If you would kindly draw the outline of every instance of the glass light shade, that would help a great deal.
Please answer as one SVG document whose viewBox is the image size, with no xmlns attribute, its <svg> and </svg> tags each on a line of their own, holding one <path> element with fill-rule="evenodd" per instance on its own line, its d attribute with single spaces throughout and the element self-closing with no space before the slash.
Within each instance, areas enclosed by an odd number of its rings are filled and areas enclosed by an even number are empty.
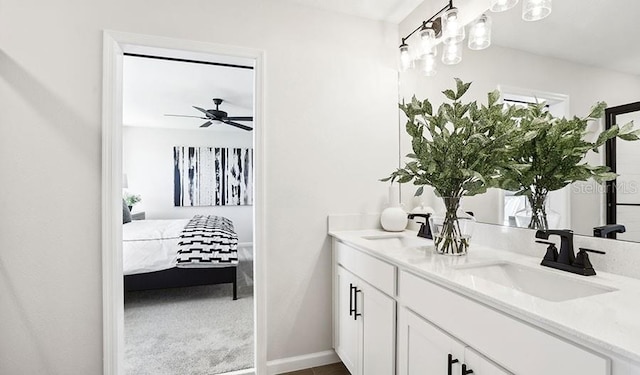
<svg viewBox="0 0 640 375">
<path fill-rule="evenodd" d="M 491 0 L 490 6 L 490 10 L 493 12 L 502 12 L 512 8 L 517 4 L 519 0 Z"/>
<path fill-rule="evenodd" d="M 452 44 L 460 42 L 465 39 L 465 32 L 464 25 L 460 22 L 459 17 L 458 8 L 451 8 L 444 13 L 442 17 L 442 24 L 443 42 L 446 44 Z"/>
<path fill-rule="evenodd" d="M 437 72 L 437 64 L 435 55 L 427 54 L 426 53 L 423 57 L 422 62 L 422 71 L 425 76 L 434 76 Z"/>
<path fill-rule="evenodd" d="M 552 9 L 552 0 L 523 0 L 522 16 L 523 20 L 528 21 L 536 21 L 542 19 L 546 17 L 551 13 Z"/>
<path fill-rule="evenodd" d="M 491 18 L 484 14 L 477 19 L 472 22 L 469 28 L 469 34 L 468 45 L 469 49 L 474 50 L 481 50 L 486 48 L 490 46 L 491 42 L 491 29 L 492 23 Z"/>
<path fill-rule="evenodd" d="M 442 62 L 447 65 L 453 65 L 459 63 L 462 59 L 462 51 L 463 47 L 461 42 L 451 44 L 445 44 L 443 49 L 442 58 Z"/>
<path fill-rule="evenodd" d="M 420 33 L 421 45 L 421 55 L 435 55 L 437 52 L 435 31 L 431 28 L 426 27 L 421 29 Z"/>
<path fill-rule="evenodd" d="M 400 69 L 401 71 L 405 71 L 413 66 L 413 59 L 411 55 L 409 50 L 409 46 L 403 43 L 400 47 Z"/>
</svg>

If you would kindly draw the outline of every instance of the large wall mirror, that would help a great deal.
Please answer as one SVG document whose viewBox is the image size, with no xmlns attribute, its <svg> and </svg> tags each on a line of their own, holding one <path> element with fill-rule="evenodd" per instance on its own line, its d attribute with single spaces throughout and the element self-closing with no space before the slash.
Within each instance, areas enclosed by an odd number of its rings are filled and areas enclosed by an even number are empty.
<svg viewBox="0 0 640 375">
<path fill-rule="evenodd" d="M 552 14 L 539 22 L 522 21 L 520 5 L 503 13 L 488 13 L 493 20 L 492 43 L 488 50 L 474 51 L 464 47 L 462 61 L 456 65 L 444 65 L 438 58 L 437 75 L 425 76 L 419 67 L 400 73 L 400 100 L 410 100 L 413 95 L 420 99 L 429 98 L 435 108 L 446 99 L 441 92 L 454 86 L 453 76 L 473 84 L 464 99 L 486 103 L 486 93 L 499 88 L 505 102 L 545 100 L 553 114 L 561 116 L 585 116 L 596 102 L 605 101 L 610 109 L 640 101 L 640 44 L 628 43 L 628 37 L 640 31 L 635 15 L 640 14 L 640 2 L 636 0 L 622 0 L 613 8 L 606 2 L 587 2 L 579 0 L 554 1 Z M 591 180 L 572 184 L 561 190 L 553 192 L 549 199 L 549 209 L 557 213 L 553 227 L 569 228 L 578 234 L 592 236 L 594 227 L 623 221 L 629 230 L 618 239 L 640 241 L 640 192 L 632 194 L 618 190 L 616 218 L 607 218 L 607 187 Z M 467 211 L 473 211 L 478 221 L 499 225 L 518 225 L 517 212 L 523 208 L 525 199 L 498 189 L 491 189 L 486 194 L 462 199 L 462 208 Z M 640 181 L 640 160 L 636 160 L 640 142 L 629 143 L 617 140 L 617 172 L 621 174 L 618 183 L 630 186 L 632 181 Z M 422 197 L 412 197 L 418 187 L 405 183 L 402 187 L 403 202 L 408 210 L 422 203 L 437 210 L 440 203 L 431 190 L 426 188 Z M 405 130 L 406 117 L 400 120 L 400 147 L 402 156 L 411 152 L 411 141 Z M 640 111 L 636 110 L 616 114 L 617 123 L 634 119 L 636 128 L 640 127 Z M 590 153 L 586 159 L 593 164 L 606 165 L 604 146 L 598 153 Z M 590 125 L 590 131 L 596 132 L 605 128 L 605 118 Z"/>
<path fill-rule="evenodd" d="M 606 219 L 608 224 L 624 224 L 626 231 L 622 233 L 613 233 L 613 238 L 635 241 L 640 241 L 640 155 L 637 143 L 620 141 L 612 139 L 606 144 L 606 164 L 619 175 L 616 180 L 607 182 L 606 197 Z M 632 121 L 640 126 L 640 101 L 634 103 L 608 108 L 605 113 L 606 129 L 616 124 L 621 126 Z"/>
</svg>

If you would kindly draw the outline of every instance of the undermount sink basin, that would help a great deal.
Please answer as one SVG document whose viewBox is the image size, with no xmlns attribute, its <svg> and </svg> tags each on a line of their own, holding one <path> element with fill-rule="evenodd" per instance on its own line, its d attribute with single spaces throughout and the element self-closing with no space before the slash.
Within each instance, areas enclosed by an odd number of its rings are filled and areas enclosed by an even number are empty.
<svg viewBox="0 0 640 375">
<path fill-rule="evenodd" d="M 600 285 L 584 280 L 579 280 L 542 269 L 538 269 L 507 262 L 497 262 L 488 264 L 460 266 L 456 268 L 459 272 L 467 274 L 474 278 L 482 279 L 493 282 L 548 301 L 559 302 L 616 291 L 618 289 Z"/>
<path fill-rule="evenodd" d="M 409 247 L 422 247 L 432 245 L 432 241 L 426 239 L 414 236 L 408 236 L 401 234 L 382 234 L 380 235 L 376 235 L 362 236 L 362 239 L 367 240 L 370 244 L 374 244 L 387 249 L 395 249 Z"/>
</svg>

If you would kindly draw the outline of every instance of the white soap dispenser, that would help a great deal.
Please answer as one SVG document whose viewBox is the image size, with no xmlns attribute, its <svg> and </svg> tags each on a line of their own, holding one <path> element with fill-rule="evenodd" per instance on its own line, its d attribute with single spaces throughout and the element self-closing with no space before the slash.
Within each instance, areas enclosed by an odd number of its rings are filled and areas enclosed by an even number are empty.
<svg viewBox="0 0 640 375">
<path fill-rule="evenodd" d="M 381 216 L 381 225 L 384 230 L 395 232 L 403 231 L 406 227 L 408 222 L 407 214 L 401 206 L 399 198 L 399 190 L 397 185 L 391 184 L 389 188 L 389 207 L 383 210 Z"/>
</svg>

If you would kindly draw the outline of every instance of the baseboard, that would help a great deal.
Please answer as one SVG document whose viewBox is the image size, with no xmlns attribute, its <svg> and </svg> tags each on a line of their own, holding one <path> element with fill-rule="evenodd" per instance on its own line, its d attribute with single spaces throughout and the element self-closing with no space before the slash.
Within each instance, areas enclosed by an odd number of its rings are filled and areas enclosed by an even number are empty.
<svg viewBox="0 0 640 375">
<path fill-rule="evenodd" d="M 326 365 L 341 361 L 333 349 L 325 351 L 298 356 L 269 361 L 267 363 L 267 375 L 273 375 Z"/>
<path fill-rule="evenodd" d="M 241 370 L 229 372 L 220 375 L 255 375 L 255 369 L 253 368 L 249 369 Z"/>
<path fill-rule="evenodd" d="M 240 370 L 229 372 L 220 375 L 255 375 L 255 369 L 253 368 L 250 369 Z"/>
</svg>

